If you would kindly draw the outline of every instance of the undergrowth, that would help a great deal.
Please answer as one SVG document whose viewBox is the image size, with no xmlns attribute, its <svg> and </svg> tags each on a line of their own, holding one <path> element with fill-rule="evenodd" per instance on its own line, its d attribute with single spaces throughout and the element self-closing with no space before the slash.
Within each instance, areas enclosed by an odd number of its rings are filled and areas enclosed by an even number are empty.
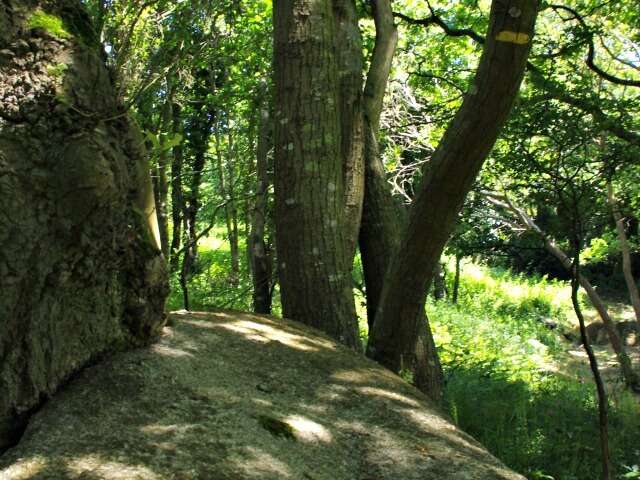
<svg viewBox="0 0 640 480">
<path fill-rule="evenodd" d="M 558 371 L 558 367 L 566 358 L 567 343 L 557 331 L 570 326 L 573 313 L 570 301 L 568 284 L 541 278 L 516 276 L 507 271 L 467 264 L 463 271 L 458 304 L 430 301 L 427 307 L 446 377 L 446 402 L 452 417 L 458 425 L 477 439 L 506 464 L 531 479 L 583 480 L 600 478 L 600 456 L 595 390 L 592 383 Z M 640 462 L 640 411 L 637 400 L 625 393 L 610 404 L 610 444 L 613 463 L 619 478 L 633 478 Z M 552 331 L 548 327 L 550 322 L 558 324 Z"/>
</svg>

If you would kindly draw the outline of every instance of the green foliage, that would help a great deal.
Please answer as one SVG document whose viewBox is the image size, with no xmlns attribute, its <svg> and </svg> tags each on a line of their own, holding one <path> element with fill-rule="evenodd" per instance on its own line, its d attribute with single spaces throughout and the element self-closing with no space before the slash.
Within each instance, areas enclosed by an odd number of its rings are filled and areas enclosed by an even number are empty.
<svg viewBox="0 0 640 480">
<path fill-rule="evenodd" d="M 31 15 L 27 21 L 26 26 L 30 29 L 41 29 L 46 31 L 55 37 L 61 39 L 70 39 L 72 36 L 67 29 L 62 19 L 61 18 L 47 13 L 41 10 L 36 10 Z"/>
<path fill-rule="evenodd" d="M 571 314 L 569 287 L 564 283 L 541 278 L 524 278 L 505 271 L 464 263 L 458 306 L 436 301 L 427 306 L 446 376 L 446 401 L 454 421 L 472 435 L 509 466 L 533 479 L 580 480 L 598 478 L 599 460 L 597 409 L 593 385 L 569 374 L 558 375 L 566 345 L 556 331 L 549 330 L 538 320 L 548 318 L 558 322 L 560 330 Z M 631 394 L 625 394 L 610 405 L 610 440 L 614 464 L 621 473 L 624 465 L 637 465 L 640 461 L 640 454 L 636 447 L 640 441 L 640 408 Z M 635 470 L 629 466 L 628 474 L 635 475 Z"/>
<path fill-rule="evenodd" d="M 48 67 L 47 70 L 48 75 L 58 78 L 60 78 L 64 76 L 69 67 L 67 64 L 63 63 L 56 64 L 58 65 Z"/>
</svg>

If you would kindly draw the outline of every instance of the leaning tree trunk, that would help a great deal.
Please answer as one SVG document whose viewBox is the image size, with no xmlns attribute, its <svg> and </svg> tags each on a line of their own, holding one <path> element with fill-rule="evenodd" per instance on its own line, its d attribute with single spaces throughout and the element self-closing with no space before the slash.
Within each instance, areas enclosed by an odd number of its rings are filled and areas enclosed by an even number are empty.
<svg viewBox="0 0 640 480">
<path fill-rule="evenodd" d="M 356 20 L 351 0 L 308 2 L 304 0 L 275 0 L 274 7 L 275 52 L 274 58 L 276 106 L 274 141 L 275 155 L 275 192 L 276 242 L 283 315 L 321 329 L 348 346 L 358 349 L 360 345 L 352 287 L 351 270 L 358 228 L 362 188 L 358 194 L 357 183 L 362 184 L 361 158 L 357 157 L 357 146 L 343 136 L 343 131 L 352 132 L 357 129 L 349 122 L 358 122 L 357 105 L 350 103 L 358 96 L 348 92 L 360 78 L 349 74 L 357 58 L 346 64 L 341 51 L 352 50 L 351 43 L 357 35 Z"/>
<path fill-rule="evenodd" d="M 624 220 L 618 203 L 613 190 L 612 180 L 608 180 L 607 185 L 607 200 L 609 205 L 616 225 L 616 229 L 621 251 L 623 271 L 628 293 L 635 313 L 636 321 L 640 326 L 640 293 L 636 282 L 633 276 L 630 248 L 624 226 Z"/>
<path fill-rule="evenodd" d="M 510 111 L 517 94 L 525 68 L 538 7 L 537 0 L 493 0 L 491 9 L 489 30 L 478 70 L 460 109 L 450 124 L 433 156 L 410 213 L 409 225 L 403 236 L 400 249 L 392 260 L 383 291 L 368 349 L 368 355 L 395 372 L 401 370 L 406 355 L 412 355 L 419 321 L 434 269 L 457 218 L 458 213 L 470 188 Z"/>
<path fill-rule="evenodd" d="M 139 132 L 118 103 L 89 18 L 78 1 L 0 0 L 0 292 L 0 451 L 16 440 L 30 411 L 51 394 L 72 374 L 99 356 L 119 348 L 146 343 L 160 331 L 164 321 L 163 308 L 168 289 L 166 271 L 159 250 L 157 223 L 149 174 Z"/>
<path fill-rule="evenodd" d="M 400 237 L 405 227 L 402 214 L 395 204 L 386 176 L 385 169 L 380 156 L 378 139 L 380 118 L 385 93 L 397 41 L 397 32 L 394 22 L 390 2 L 386 0 L 379 0 L 374 3 L 374 16 L 376 28 L 376 39 L 370 66 L 364 91 L 365 189 L 361 228 L 359 234 L 359 243 L 366 288 L 367 312 L 369 330 L 372 330 L 389 263 L 389 256 L 400 248 Z M 416 341 L 415 356 L 410 366 L 416 386 L 438 403 L 442 400 L 443 374 L 427 318 L 422 311 L 420 319 L 420 330 Z"/>
</svg>

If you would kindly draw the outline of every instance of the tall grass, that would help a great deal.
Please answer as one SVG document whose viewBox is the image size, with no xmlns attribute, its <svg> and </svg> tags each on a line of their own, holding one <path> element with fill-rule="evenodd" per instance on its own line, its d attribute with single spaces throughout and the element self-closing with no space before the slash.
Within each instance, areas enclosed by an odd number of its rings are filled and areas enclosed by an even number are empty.
<svg viewBox="0 0 640 480">
<path fill-rule="evenodd" d="M 600 478 L 597 411 L 594 386 L 575 377 L 558 374 L 556 367 L 567 359 L 566 351 L 569 346 L 555 330 L 549 330 L 543 322 L 551 320 L 566 328 L 573 322 L 569 286 L 562 282 L 514 275 L 510 272 L 467 263 L 463 268 L 458 306 L 442 301 L 428 303 L 427 309 L 446 375 L 446 402 L 452 417 L 459 426 L 474 436 L 506 464 L 532 479 L 581 480 Z M 633 468 L 640 463 L 640 411 L 637 400 L 629 394 L 621 396 L 611 407 L 611 452 L 620 478 L 635 478 Z"/>
</svg>

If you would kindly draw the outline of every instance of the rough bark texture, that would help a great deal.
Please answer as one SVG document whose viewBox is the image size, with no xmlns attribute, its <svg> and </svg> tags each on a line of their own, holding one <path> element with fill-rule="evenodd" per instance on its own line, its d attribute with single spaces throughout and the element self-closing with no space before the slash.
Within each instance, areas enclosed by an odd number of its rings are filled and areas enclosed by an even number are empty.
<svg viewBox="0 0 640 480">
<path fill-rule="evenodd" d="M 276 110 L 274 139 L 275 159 L 276 240 L 281 295 L 284 315 L 317 327 L 347 345 L 358 349 L 360 344 L 353 297 L 351 273 L 357 222 L 351 218 L 351 175 L 358 172 L 348 165 L 344 150 L 353 151 L 343 136 L 343 119 L 347 126 L 350 121 L 345 114 L 347 98 L 345 83 L 350 83 L 342 77 L 339 50 L 344 47 L 338 41 L 345 33 L 337 24 L 337 14 L 331 1 L 279 0 L 274 3 L 275 60 Z"/>
<path fill-rule="evenodd" d="M 266 103 L 259 107 L 259 119 L 258 136 L 256 157 L 257 189 L 251 224 L 251 231 L 248 244 L 253 288 L 253 312 L 267 314 L 271 312 L 271 285 L 272 265 L 271 258 L 267 251 L 265 239 L 265 229 L 266 221 L 269 179 L 268 174 L 268 160 L 269 142 L 271 127 L 271 120 Z"/>
<path fill-rule="evenodd" d="M 448 421 L 426 397 L 387 370 L 336 343 L 314 329 L 286 320 L 237 312 L 224 311 L 212 313 L 176 314 L 161 341 L 148 348 L 122 354 L 86 371 L 35 416 L 19 445 L 0 458 L 0 477 L 4 480 L 306 480 L 525 480 L 490 455 L 480 444 Z"/>
<path fill-rule="evenodd" d="M 419 314 L 422 310 L 435 265 L 454 225 L 459 211 L 470 188 L 510 111 L 517 94 L 525 68 L 538 6 L 536 0 L 494 0 L 491 9 L 489 30 L 477 73 L 460 109 L 447 129 L 440 144 L 434 153 L 427 172 L 411 210 L 408 228 L 403 237 L 400 250 L 393 260 L 385 284 L 368 348 L 368 355 L 397 372 L 403 363 L 402 357 L 411 353 L 415 343 Z"/>
<path fill-rule="evenodd" d="M 164 323 L 163 312 L 168 286 L 165 268 L 158 247 L 158 233 L 150 178 L 138 130 L 116 104 L 114 91 L 89 22 L 78 1 L 0 0 L 0 450 L 15 440 L 29 411 L 50 395 L 74 372 L 104 353 L 126 346 L 143 344 L 158 333 Z"/>
<path fill-rule="evenodd" d="M 365 175 L 365 190 L 362 220 L 359 236 L 359 243 L 366 288 L 368 328 L 372 331 L 389 263 L 390 256 L 400 248 L 400 238 L 406 226 L 406 222 L 394 201 L 386 176 L 385 168 L 380 157 L 378 137 L 379 133 L 379 122 L 386 88 L 397 41 L 397 32 L 390 3 L 386 0 L 374 1 L 374 17 L 376 28 L 376 39 L 364 91 Z M 437 402 L 442 401 L 443 374 L 426 316 L 422 313 L 419 320 L 420 325 L 413 362 L 411 366 L 415 385 Z"/>
</svg>

